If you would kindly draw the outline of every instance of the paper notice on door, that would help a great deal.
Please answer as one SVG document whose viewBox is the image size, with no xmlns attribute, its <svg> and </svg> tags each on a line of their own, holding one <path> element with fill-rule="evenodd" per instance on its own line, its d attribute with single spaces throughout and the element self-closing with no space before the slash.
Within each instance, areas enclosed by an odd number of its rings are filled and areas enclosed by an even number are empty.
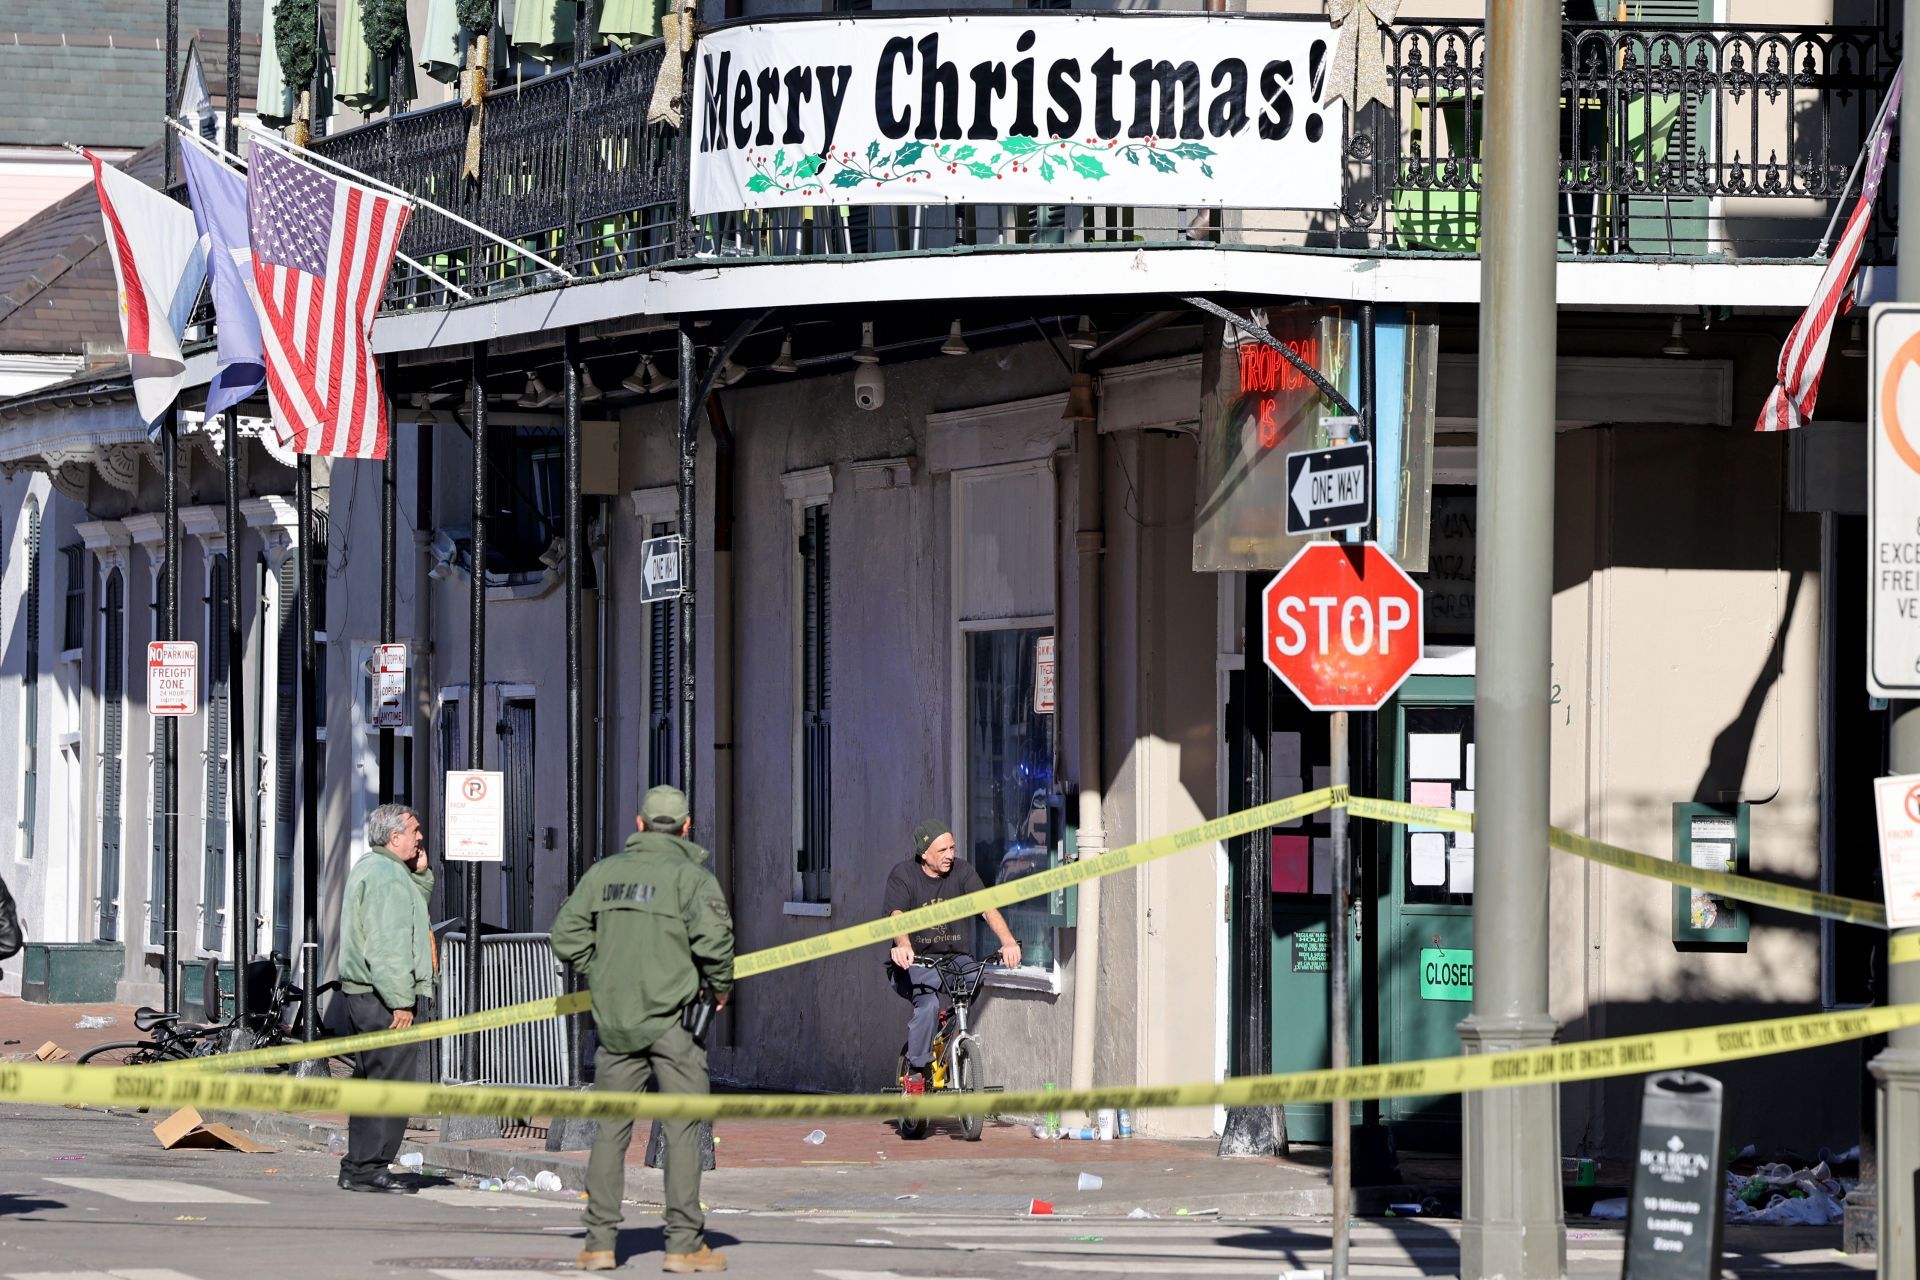
<svg viewBox="0 0 1920 1280">
<path fill-rule="evenodd" d="M 1330 838 L 1318 837 L 1313 839 L 1311 878 L 1312 892 L 1317 895 L 1329 895 L 1332 890 L 1332 842 Z"/>
<path fill-rule="evenodd" d="M 1268 800 L 1273 801 L 1290 798 L 1301 793 L 1303 789 L 1301 749 L 1302 735 L 1296 731 L 1273 732 L 1270 739 Z M 1284 828 L 1299 828 L 1302 820 L 1296 819 L 1275 825 Z"/>
<path fill-rule="evenodd" d="M 1463 788 L 1454 791 L 1453 806 L 1457 811 L 1471 813 L 1475 811 L 1475 791 Z"/>
<path fill-rule="evenodd" d="M 1292 835 L 1273 835 L 1271 841 L 1270 888 L 1274 894 L 1296 894 L 1309 892 L 1309 869 L 1310 851 L 1308 837 Z"/>
<path fill-rule="evenodd" d="M 1411 804 L 1429 808 L 1444 809 L 1452 808 L 1454 789 L 1450 782 L 1430 781 L 1411 781 L 1408 787 L 1408 799 Z M 1410 825 L 1409 829 L 1416 832 L 1440 829 L 1415 823 Z"/>
<path fill-rule="evenodd" d="M 1477 789 L 1476 778 L 1475 755 L 1475 744 L 1467 744 L 1465 748 L 1465 788 L 1471 791 Z"/>
<path fill-rule="evenodd" d="M 1474 840 L 1471 834 L 1460 833 L 1456 835 L 1448 857 L 1448 893 L 1458 895 L 1471 895 L 1474 891 L 1474 877 L 1475 855 Z"/>
<path fill-rule="evenodd" d="M 1432 779 L 1453 782 L 1461 777 L 1461 735 L 1457 733 L 1413 733 L 1408 735 L 1408 777 L 1412 779 Z"/>
<path fill-rule="evenodd" d="M 1444 885 L 1447 879 L 1447 841 L 1444 832 L 1414 832 L 1408 838 L 1410 880 L 1412 885 L 1424 887 Z"/>
</svg>

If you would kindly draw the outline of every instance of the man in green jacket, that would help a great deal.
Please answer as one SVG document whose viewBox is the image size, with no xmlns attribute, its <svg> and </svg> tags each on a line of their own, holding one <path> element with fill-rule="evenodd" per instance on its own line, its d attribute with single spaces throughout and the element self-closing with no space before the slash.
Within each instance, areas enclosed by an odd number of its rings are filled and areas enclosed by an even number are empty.
<svg viewBox="0 0 1920 1280">
<path fill-rule="evenodd" d="M 367 852 L 352 865 L 343 897 L 340 978 L 352 1034 L 409 1026 L 426 1017 L 435 982 L 433 946 L 426 897 L 432 881 L 417 813 L 404 805 L 388 804 L 377 807 L 366 819 Z M 418 1190 L 412 1182 L 395 1178 L 388 1169 L 405 1134 L 405 1117 L 351 1117 L 347 1154 L 341 1164 L 338 1185 L 348 1191 L 409 1193 Z M 355 1054 L 355 1076 L 379 1080 L 421 1080 L 422 1045 L 406 1045 Z"/>
<path fill-rule="evenodd" d="M 550 931 L 554 954 L 586 977 L 600 1046 L 596 1059 L 595 1089 L 642 1093 L 657 1076 L 662 1094 L 706 1095 L 710 1089 L 705 1048 L 681 1023 L 682 1012 L 705 990 L 723 1008 L 732 984 L 734 943 L 731 918 L 719 884 L 705 866 L 708 852 L 687 839 L 692 826 L 686 796 L 674 787 L 658 786 L 646 793 L 635 833 L 620 852 L 590 867 L 561 908 Z M 705 1245 L 699 1195 L 701 1164 L 698 1120 L 666 1120 L 664 1169 L 665 1271 L 677 1274 L 724 1271 L 725 1255 Z M 615 1270 L 626 1153 L 634 1125 L 600 1121 L 587 1175 L 586 1244 L 575 1263 L 586 1271 Z"/>
</svg>

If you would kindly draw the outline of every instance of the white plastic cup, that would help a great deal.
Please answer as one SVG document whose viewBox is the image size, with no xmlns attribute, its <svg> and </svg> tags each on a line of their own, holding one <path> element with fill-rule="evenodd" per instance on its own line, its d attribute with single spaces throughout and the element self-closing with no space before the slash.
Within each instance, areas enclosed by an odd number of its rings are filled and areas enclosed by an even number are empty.
<svg viewBox="0 0 1920 1280">
<path fill-rule="evenodd" d="M 1117 1117 L 1115 1111 L 1111 1109 L 1101 1109 L 1096 1114 L 1096 1122 L 1099 1140 L 1111 1141 L 1115 1138 L 1117 1130 Z"/>
<path fill-rule="evenodd" d="M 558 1191 L 562 1189 L 562 1183 L 558 1175 L 549 1170 L 541 1170 L 534 1176 L 533 1184 L 535 1189 L 546 1192 Z"/>
<path fill-rule="evenodd" d="M 403 1168 L 414 1171 L 419 1171 L 423 1166 L 424 1161 L 422 1152 L 409 1152 L 401 1155 L 398 1162 Z"/>
<path fill-rule="evenodd" d="M 823 1145 L 826 1140 L 826 1135 L 823 1130 L 816 1129 L 804 1137 L 803 1141 L 808 1144 L 817 1146 Z"/>
<path fill-rule="evenodd" d="M 1102 1188 L 1104 1180 L 1101 1176 L 1085 1172 L 1081 1172 L 1078 1177 L 1078 1184 L 1077 1189 L 1082 1192 L 1098 1190 Z"/>
</svg>

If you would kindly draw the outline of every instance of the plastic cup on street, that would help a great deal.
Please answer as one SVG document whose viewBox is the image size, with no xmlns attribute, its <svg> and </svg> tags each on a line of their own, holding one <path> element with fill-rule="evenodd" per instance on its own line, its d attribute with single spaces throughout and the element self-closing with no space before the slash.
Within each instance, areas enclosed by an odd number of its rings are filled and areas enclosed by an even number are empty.
<svg viewBox="0 0 1920 1280">
<path fill-rule="evenodd" d="M 403 1168 L 416 1172 L 422 1169 L 424 1161 L 423 1154 L 418 1152 L 410 1152 L 400 1155 L 398 1162 Z"/>
<path fill-rule="evenodd" d="M 826 1140 L 826 1135 L 823 1130 L 816 1129 L 807 1134 L 803 1140 L 808 1144 L 817 1146 L 823 1144 Z"/>
<path fill-rule="evenodd" d="M 1101 1189 L 1104 1184 L 1104 1180 L 1101 1176 L 1085 1172 L 1081 1172 L 1078 1177 L 1077 1189 L 1083 1192 Z"/>
<path fill-rule="evenodd" d="M 533 1180 L 533 1185 L 536 1190 L 551 1192 L 562 1190 L 562 1183 L 558 1175 L 549 1170 L 542 1170 L 536 1174 Z"/>
</svg>

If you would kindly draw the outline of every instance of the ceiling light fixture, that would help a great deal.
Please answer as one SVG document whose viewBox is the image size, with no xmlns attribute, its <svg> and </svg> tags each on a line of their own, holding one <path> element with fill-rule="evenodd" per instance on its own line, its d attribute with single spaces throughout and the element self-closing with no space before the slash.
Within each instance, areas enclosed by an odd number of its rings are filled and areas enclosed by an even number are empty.
<svg viewBox="0 0 1920 1280">
<path fill-rule="evenodd" d="M 790 330 L 784 333 L 779 353 L 774 362 L 768 367 L 770 371 L 783 374 L 797 373 L 798 367 L 792 355 L 792 335 Z"/>
<path fill-rule="evenodd" d="M 1067 344 L 1070 349 L 1077 351 L 1090 351 L 1098 345 L 1098 336 L 1093 327 L 1090 316 L 1084 314 L 1079 317 L 1077 328 L 1067 339 Z"/>
<path fill-rule="evenodd" d="M 879 360 L 874 343 L 874 323 L 866 320 L 862 325 L 862 344 L 852 357 L 856 363 L 867 364 L 877 364 Z"/>
<path fill-rule="evenodd" d="M 1848 337 L 1839 354 L 1847 358 L 1864 358 L 1868 353 L 1865 340 L 1864 325 L 1861 317 L 1855 316 L 1850 323 Z"/>
<path fill-rule="evenodd" d="M 1074 373 L 1066 407 L 1062 415 L 1062 421 L 1073 422 L 1092 422 L 1096 420 L 1095 402 L 1091 374 L 1083 369 Z"/>
<path fill-rule="evenodd" d="M 1676 315 L 1672 319 L 1669 339 L 1662 348 L 1662 352 L 1668 356 L 1683 357 L 1691 354 L 1691 350 L 1683 335 L 1683 323 L 1680 316 Z"/>
<path fill-rule="evenodd" d="M 949 356 L 964 356 L 970 354 L 971 349 L 965 338 L 961 321 L 957 318 L 951 322 L 949 334 L 939 351 Z"/>
<path fill-rule="evenodd" d="M 600 400 L 604 394 L 603 390 L 595 383 L 589 367 L 583 363 L 579 366 L 580 382 L 580 398 L 582 402 L 588 402 Z"/>
</svg>

